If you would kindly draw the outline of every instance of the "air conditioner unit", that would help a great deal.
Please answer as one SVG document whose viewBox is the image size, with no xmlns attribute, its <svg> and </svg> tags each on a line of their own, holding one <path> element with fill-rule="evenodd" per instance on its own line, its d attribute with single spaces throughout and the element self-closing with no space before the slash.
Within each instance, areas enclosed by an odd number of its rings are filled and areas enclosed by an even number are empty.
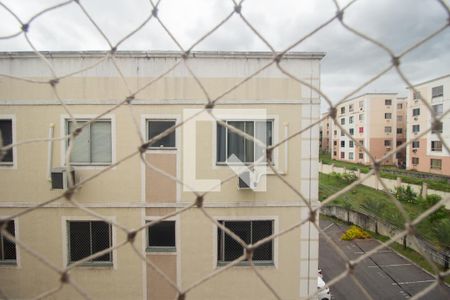
<svg viewBox="0 0 450 300">
<path fill-rule="evenodd" d="M 416 117 L 414 117 L 414 121 L 417 121 L 419 119 Z"/>
<path fill-rule="evenodd" d="M 417 152 L 417 149 L 413 149 L 412 152 L 415 153 Z"/>
<path fill-rule="evenodd" d="M 255 189 L 257 184 L 254 177 L 249 171 L 245 171 L 239 174 L 238 187 L 240 189 Z"/>
<path fill-rule="evenodd" d="M 65 168 L 53 168 L 51 172 L 51 177 L 52 189 L 67 189 L 69 185 L 69 181 L 70 179 L 68 175 L 67 174 L 67 169 Z M 72 179 L 75 181 L 75 171 L 72 168 L 70 171 Z"/>
</svg>

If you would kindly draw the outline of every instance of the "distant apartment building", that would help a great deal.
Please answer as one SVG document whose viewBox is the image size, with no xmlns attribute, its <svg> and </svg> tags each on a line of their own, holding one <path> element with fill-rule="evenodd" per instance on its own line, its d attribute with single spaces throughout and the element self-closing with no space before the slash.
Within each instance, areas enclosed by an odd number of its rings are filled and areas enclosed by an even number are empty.
<svg viewBox="0 0 450 300">
<path fill-rule="evenodd" d="M 413 139 L 422 132 L 428 129 L 432 126 L 432 120 L 431 113 L 425 104 L 419 99 L 419 94 L 428 102 L 437 117 L 442 117 L 443 113 L 450 109 L 450 74 L 417 84 L 413 87 L 418 91 L 418 94 L 410 89 L 408 100 L 408 108 L 407 117 L 408 121 L 407 134 L 408 140 Z M 443 146 L 442 142 L 438 137 L 438 132 L 448 146 L 450 143 L 450 114 L 446 114 L 442 120 L 442 126 L 431 130 L 424 136 L 408 145 L 407 150 L 407 168 L 423 172 L 428 172 L 446 175 L 450 176 L 450 154 Z"/>
<path fill-rule="evenodd" d="M 82 70 L 53 83 L 70 113 L 61 105 L 48 84 L 37 84 L 15 78 L 48 81 L 53 77 L 45 63 L 32 52 L 0 53 L 0 73 L 11 75 L 0 80 L 0 125 L 4 144 L 49 137 L 52 127 L 56 141 L 25 144 L 7 151 L 0 162 L 0 215 L 2 219 L 62 194 L 66 182 L 60 168 L 66 168 L 66 150 L 71 146 L 64 137 L 83 124 L 85 129 L 75 138 L 69 162 L 78 182 L 114 166 L 76 191 L 73 197 L 83 206 L 130 229 L 140 227 L 151 221 L 181 210 L 195 201 L 196 197 L 188 188 L 159 172 L 186 182 L 220 182 L 236 173 L 229 167 L 233 153 L 245 165 L 254 163 L 260 156 L 257 145 L 216 122 L 201 120 L 188 122 L 146 149 L 142 155 L 155 169 L 147 167 L 137 155 L 121 161 L 141 145 L 141 139 L 148 140 L 184 120 L 186 111 L 203 109 L 207 101 L 204 92 L 190 72 L 194 73 L 213 99 L 229 90 L 213 110 L 221 120 L 257 138 L 264 137 L 268 145 L 273 145 L 319 120 L 320 95 L 283 74 L 273 64 L 247 81 L 248 76 L 272 61 L 273 53 L 255 52 L 195 52 L 187 62 L 190 70 L 182 63 L 169 72 L 170 68 L 180 60 L 181 53 L 159 52 L 118 51 L 113 59 L 101 60 L 106 52 L 51 52 L 43 54 L 59 76 Z M 243 247 L 207 218 L 195 206 L 139 233 L 134 243 L 140 255 L 149 260 L 180 288 L 190 287 L 209 274 L 219 271 L 244 253 Z M 7 230 L 58 268 L 62 269 L 86 257 L 127 240 L 126 234 L 119 228 L 74 206 L 62 198 L 10 221 Z M 250 183 L 256 187 L 265 182 L 265 190 L 254 190 L 235 177 L 205 196 L 203 206 L 215 219 L 250 244 L 298 224 L 299 220 L 308 218 L 309 210 L 306 204 L 269 169 Z M 74 268 L 68 274 L 92 299 L 175 299 L 177 291 L 127 244 Z M 313 224 L 307 223 L 264 244 L 253 253 L 253 260 L 258 270 L 283 299 L 301 299 L 317 292 L 318 233 Z M 0 282 L 2 295 L 12 299 L 30 299 L 59 286 L 59 275 L 29 253 L 0 235 Z M 315 208 L 318 204 L 318 178 L 319 126 L 314 126 L 276 149 L 272 157 L 275 169 Z M 190 299 L 273 299 L 272 295 L 245 261 L 193 288 L 186 296 Z M 319 88 L 321 53 L 289 53 L 283 63 L 292 74 Z M 362 110 L 355 101 L 353 110 L 340 114 L 341 118 L 353 116 L 355 124 L 365 130 L 371 101 L 365 101 Z M 103 115 L 94 122 L 95 117 L 127 98 L 129 92 L 122 78 L 131 90 L 140 90 L 132 101 L 132 109 L 126 104 Z M 52 295 L 57 299 L 73 299 L 79 297 L 75 289 L 67 286 Z M 384 111 L 391 111 L 384 102 L 379 100 Z M 357 113 L 366 114 L 366 119 L 358 120 Z M 238 89 L 231 90 L 237 83 L 246 80 Z M 50 182 L 50 166 L 56 176 Z M 262 109 L 264 116 L 253 114 Z M 395 123 L 393 118 L 385 124 Z M 367 136 L 366 143 L 373 143 Z"/>
<path fill-rule="evenodd" d="M 331 134 L 331 125 L 330 118 L 326 118 L 321 121 L 320 126 L 320 150 L 323 152 L 330 153 L 331 147 L 331 138 L 330 140 Z M 322 113 L 322 117 L 326 116 Z"/>
<path fill-rule="evenodd" d="M 397 97 L 396 93 L 369 93 L 347 100 L 337 106 L 337 111 L 336 120 L 356 141 L 356 143 L 352 140 L 337 126 L 332 121 L 331 130 L 331 154 L 333 159 L 364 164 L 370 164 L 371 160 L 361 147 L 364 145 L 375 159 L 379 159 L 405 141 L 405 133 L 406 119 L 405 115 L 406 107 L 406 99 Z M 382 163 L 385 164 L 392 164 L 401 165 L 404 161 L 405 157 L 404 150 L 398 152 Z"/>
</svg>

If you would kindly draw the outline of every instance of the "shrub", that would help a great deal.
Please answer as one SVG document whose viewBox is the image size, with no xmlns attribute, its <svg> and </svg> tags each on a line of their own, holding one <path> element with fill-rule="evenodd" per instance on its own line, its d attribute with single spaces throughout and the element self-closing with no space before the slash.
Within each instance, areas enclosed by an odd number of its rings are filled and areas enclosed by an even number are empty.
<svg viewBox="0 0 450 300">
<path fill-rule="evenodd" d="M 426 197 L 426 198 L 419 197 L 419 202 L 423 209 L 425 210 L 431 207 L 443 199 L 438 195 L 432 194 L 427 196 Z M 449 217 L 448 211 L 443 207 L 441 207 L 428 216 L 428 220 L 432 223 L 434 223 L 439 220 Z"/>
<path fill-rule="evenodd" d="M 361 205 L 367 210 L 370 212 L 371 212 L 378 216 L 381 215 L 382 210 L 385 208 L 386 204 L 386 203 L 379 200 L 380 199 L 367 198 L 365 199 L 364 199 Z"/>
<path fill-rule="evenodd" d="M 346 240 L 348 241 L 356 239 L 367 239 L 371 237 L 368 233 L 359 227 L 353 225 L 341 236 L 341 240 Z"/>
<path fill-rule="evenodd" d="M 409 203 L 413 204 L 417 202 L 417 195 L 412 189 L 409 185 L 405 188 L 401 186 L 396 188 L 395 192 L 395 196 L 398 201 L 403 202 Z"/>
<path fill-rule="evenodd" d="M 353 173 L 345 173 L 341 175 L 342 180 L 349 184 L 357 180 L 358 179 L 356 175 Z"/>
<path fill-rule="evenodd" d="M 440 245 L 443 249 L 450 249 L 450 219 L 445 219 L 438 221 L 433 227 L 433 229 L 434 233 L 435 233 Z"/>
</svg>

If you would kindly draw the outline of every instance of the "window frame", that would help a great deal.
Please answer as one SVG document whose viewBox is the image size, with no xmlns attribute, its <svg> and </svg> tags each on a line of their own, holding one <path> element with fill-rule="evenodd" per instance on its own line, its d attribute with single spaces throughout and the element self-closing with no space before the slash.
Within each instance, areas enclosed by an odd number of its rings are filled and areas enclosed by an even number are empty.
<svg viewBox="0 0 450 300">
<path fill-rule="evenodd" d="M 420 125 L 418 124 L 413 124 L 412 127 L 412 132 L 418 134 L 416 133 L 420 132 Z M 416 129 L 418 130 L 415 130 Z"/>
<path fill-rule="evenodd" d="M 219 124 L 216 122 L 214 122 L 215 126 L 213 126 L 214 137 L 213 142 L 216 147 L 212 147 L 214 152 L 214 162 L 216 166 L 222 166 L 231 165 L 236 164 L 228 161 L 228 128 L 224 126 L 225 132 L 225 161 L 218 161 L 219 158 L 217 154 L 219 148 L 218 137 L 217 132 Z M 272 126 L 272 145 L 277 144 L 277 133 L 276 118 L 268 116 L 268 119 L 243 119 L 225 118 L 221 120 L 227 123 L 230 122 L 253 122 L 253 126 L 254 130 L 256 129 L 255 122 L 270 122 Z M 248 165 L 255 164 L 256 152 L 256 148 L 254 143 L 253 145 L 253 162 L 247 162 L 245 161 L 241 163 Z M 275 167 L 277 165 L 277 161 L 276 150 L 273 154 L 272 162 Z M 264 161 L 258 164 L 261 165 L 267 165 L 267 162 Z"/>
<path fill-rule="evenodd" d="M 17 268 L 21 267 L 20 262 L 20 248 L 16 243 L 10 242 L 14 244 L 15 248 L 15 259 L 5 260 L 0 258 L 0 268 L 6 268 L 10 267 Z M 9 221 L 12 221 L 14 225 L 14 235 L 15 239 L 20 239 L 19 234 L 19 229 L 18 218 L 14 218 Z M 3 247 L 3 241 L 5 238 L 0 234 L 0 247 L 4 248 Z M 8 217 L 5 216 L 1 216 L 0 219 L 4 219 Z M 4 253 L 4 251 L 2 248 L 2 253 Z"/>
<path fill-rule="evenodd" d="M 385 99 L 385 106 L 391 106 L 392 104 L 392 99 Z"/>
<path fill-rule="evenodd" d="M 384 113 L 384 119 L 387 120 L 391 120 L 392 118 L 392 113 L 388 112 L 389 113 Z"/>
<path fill-rule="evenodd" d="M 146 118 L 145 121 L 145 141 L 149 141 L 149 130 L 150 128 L 149 123 L 153 121 L 168 122 L 174 122 L 175 126 L 178 122 L 178 118 L 165 118 L 159 117 L 161 118 Z M 171 134 L 175 134 L 174 140 L 175 146 L 165 147 L 150 146 L 149 145 L 148 150 L 177 150 L 179 146 L 177 142 L 178 140 L 178 128 L 175 128 L 175 129 Z M 169 134 L 169 135 L 167 137 L 171 135 Z"/>
<path fill-rule="evenodd" d="M 403 134 L 403 128 L 401 127 L 397 127 L 396 130 L 396 134 Z"/>
<path fill-rule="evenodd" d="M 440 141 L 431 141 L 430 144 L 430 148 L 431 152 L 442 152 L 443 148 L 442 142 Z M 440 142 L 440 147 L 436 148 L 436 147 L 437 146 L 433 147 L 433 143 L 437 143 L 439 144 Z"/>
<path fill-rule="evenodd" d="M 16 116 L 11 114 L 0 114 L 0 120 L 10 120 L 11 122 L 11 136 L 12 144 L 13 144 L 17 142 L 16 135 Z M 0 169 L 17 169 L 17 163 L 18 159 L 17 158 L 17 147 L 14 147 L 11 149 L 12 153 L 12 161 L 10 162 L 4 162 L 0 161 Z"/>
<path fill-rule="evenodd" d="M 414 167 L 414 165 L 419 165 L 419 161 L 420 163 L 419 158 L 420 157 L 412 157 L 411 159 L 411 163 Z"/>
<path fill-rule="evenodd" d="M 441 116 L 443 113 L 443 103 L 437 103 L 439 104 L 434 104 L 433 103 L 432 108 L 436 116 L 437 117 Z M 436 107 L 439 107 L 440 109 L 440 111 L 437 110 Z"/>
<path fill-rule="evenodd" d="M 431 92 L 432 96 L 431 98 L 443 97 L 444 91 L 444 85 L 440 84 L 442 85 L 435 86 L 431 88 Z M 435 90 L 437 90 L 436 94 L 435 91 Z"/>
<path fill-rule="evenodd" d="M 432 158 L 430 158 L 430 169 L 437 170 L 442 170 L 442 159 Z M 433 164 L 433 162 L 439 162 L 439 164 L 437 165 Z"/>
<path fill-rule="evenodd" d="M 116 160 L 116 119 L 114 114 L 108 114 L 98 119 L 101 121 L 110 121 L 111 127 L 111 162 L 107 163 L 74 163 L 69 161 L 70 165 L 76 168 L 91 169 L 102 169 L 111 165 L 115 164 Z M 68 141 L 65 137 L 68 133 L 68 122 L 73 120 L 69 115 L 61 115 L 61 122 L 61 146 L 62 152 L 61 150 L 60 158 L 61 166 L 66 166 L 65 156 L 67 149 L 68 145 Z M 99 115 L 89 114 L 75 114 L 73 116 L 75 120 L 80 121 L 88 121 L 94 119 Z"/>
<path fill-rule="evenodd" d="M 163 253 L 172 254 L 176 254 L 178 248 L 179 242 L 177 238 L 178 237 L 177 232 L 177 228 L 179 221 L 174 218 L 168 218 L 170 219 L 165 219 L 158 223 L 152 226 L 147 228 L 146 233 L 146 243 L 145 250 L 146 248 L 146 253 L 151 254 L 159 254 Z M 174 236 L 174 241 L 175 245 L 173 246 L 151 246 L 150 243 L 150 232 L 151 228 L 160 224 L 164 222 L 173 222 L 174 224 L 173 232 Z M 152 218 L 146 218 L 145 223 L 149 223 L 158 219 L 159 218 L 156 217 Z"/>
<path fill-rule="evenodd" d="M 384 128 L 384 132 L 387 133 L 392 133 L 392 126 L 385 126 Z"/>
<path fill-rule="evenodd" d="M 241 216 L 237 217 L 229 216 L 224 216 L 220 217 L 214 217 L 217 222 L 223 221 L 227 222 L 262 221 L 272 221 L 272 235 L 277 233 L 279 224 L 277 216 Z M 278 239 L 274 239 L 271 241 L 272 245 L 272 261 L 257 261 L 253 260 L 254 265 L 260 268 L 278 268 Z M 220 229 L 216 224 L 212 224 L 213 234 L 213 240 L 214 248 L 213 246 L 214 252 L 213 263 L 215 269 L 227 266 L 231 261 L 219 261 L 218 252 L 218 233 Z M 240 268 L 245 267 L 250 267 L 247 261 L 245 260 L 235 266 Z"/>
<path fill-rule="evenodd" d="M 412 111 L 412 116 L 415 117 L 420 116 L 420 108 L 413 108 Z"/>
<path fill-rule="evenodd" d="M 104 220 L 100 219 L 93 218 L 88 216 L 78 216 L 74 217 L 70 216 L 63 216 L 62 219 L 62 223 L 64 230 L 62 230 L 63 252 L 64 265 L 69 266 L 77 261 L 71 261 L 70 256 L 70 241 L 69 222 L 90 222 L 97 221 L 104 222 Z M 91 262 L 93 261 L 86 262 L 77 266 L 82 267 L 92 267 L 96 269 L 104 267 L 109 268 L 117 269 L 117 249 L 115 249 L 110 252 L 111 260 L 106 262 L 98 261 Z M 115 226 L 109 225 L 110 231 L 110 248 L 117 244 L 116 241 L 116 231 Z M 108 217 L 106 220 L 113 222 L 116 222 L 116 217 Z"/>
<path fill-rule="evenodd" d="M 411 143 L 411 147 L 412 149 L 416 149 L 420 148 L 420 141 L 414 141 Z"/>
</svg>

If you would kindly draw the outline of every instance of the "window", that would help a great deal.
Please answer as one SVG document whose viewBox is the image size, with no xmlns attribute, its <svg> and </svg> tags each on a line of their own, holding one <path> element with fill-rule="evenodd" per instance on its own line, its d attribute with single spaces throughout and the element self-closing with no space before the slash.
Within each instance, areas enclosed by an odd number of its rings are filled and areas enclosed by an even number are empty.
<svg viewBox="0 0 450 300">
<path fill-rule="evenodd" d="M 432 133 L 442 133 L 443 131 L 443 126 L 442 122 L 439 122 L 437 126 L 433 126 L 431 132 Z"/>
<path fill-rule="evenodd" d="M 345 133 L 342 129 L 341 132 L 341 136 L 345 136 Z"/>
<path fill-rule="evenodd" d="M 384 116 L 385 119 L 392 119 L 392 113 L 385 113 Z"/>
<path fill-rule="evenodd" d="M 345 147 L 345 141 L 341 141 L 340 144 L 341 147 Z"/>
<path fill-rule="evenodd" d="M 430 165 L 431 169 L 440 169 L 438 170 L 442 169 L 442 160 L 440 159 L 430 159 Z"/>
<path fill-rule="evenodd" d="M 359 101 L 359 106 L 360 110 L 362 110 L 364 106 L 364 101 Z"/>
<path fill-rule="evenodd" d="M 396 130 L 397 134 L 402 134 L 403 132 L 403 128 L 397 128 Z"/>
<path fill-rule="evenodd" d="M 432 107 L 436 115 L 437 116 L 438 116 L 442 115 L 443 111 L 443 104 L 435 104 L 437 105 L 433 105 Z"/>
<path fill-rule="evenodd" d="M 364 132 L 364 128 L 363 127 L 359 127 L 359 133 L 363 133 Z"/>
<path fill-rule="evenodd" d="M 412 164 L 414 165 L 418 165 L 419 163 L 419 158 L 417 157 L 413 157 L 412 160 Z"/>
<path fill-rule="evenodd" d="M 350 135 L 354 135 L 354 130 L 355 129 L 351 128 L 349 130 Z"/>
<path fill-rule="evenodd" d="M 334 146 L 337 146 L 337 141 L 336 140 L 333 142 Z"/>
<path fill-rule="evenodd" d="M 412 125 L 412 129 L 413 133 L 418 133 L 420 130 L 420 125 L 416 124 L 417 125 Z"/>
<path fill-rule="evenodd" d="M 233 232 L 247 244 L 253 244 L 264 238 L 273 234 L 273 220 L 234 221 L 226 221 L 222 220 L 218 222 Z M 222 265 L 232 261 L 238 258 L 244 254 L 244 248 L 236 241 L 222 230 L 218 227 L 217 238 L 217 249 L 218 265 Z M 254 251 L 253 256 L 254 263 L 262 265 L 265 264 L 272 265 L 273 263 L 274 251 L 273 242 L 272 240 L 263 244 Z"/>
<path fill-rule="evenodd" d="M 341 118 L 341 125 L 345 125 L 345 118 Z"/>
<path fill-rule="evenodd" d="M 147 120 L 147 136 L 148 140 L 152 139 L 166 130 L 176 125 L 176 120 Z M 150 148 L 162 149 L 167 148 L 176 148 L 176 131 L 174 131 L 169 134 L 161 139 L 150 144 Z"/>
<path fill-rule="evenodd" d="M 421 92 L 413 92 L 413 99 L 415 99 L 416 100 L 421 98 L 420 93 Z"/>
<path fill-rule="evenodd" d="M 397 121 L 400 122 L 403 120 L 403 116 L 399 115 L 397 117 Z"/>
<path fill-rule="evenodd" d="M 258 145 L 254 145 L 253 141 L 246 139 L 238 134 L 228 130 L 229 129 L 217 123 L 217 163 L 226 163 L 233 154 L 241 161 L 247 163 L 251 163 L 257 160 L 262 156 L 265 155 L 265 151 Z M 268 121 L 264 120 L 262 121 L 225 121 L 230 125 L 242 131 L 267 144 L 269 147 L 273 142 L 273 120 Z"/>
<path fill-rule="evenodd" d="M 350 116 L 349 119 L 349 124 L 353 124 L 354 117 L 352 116 Z"/>
<path fill-rule="evenodd" d="M 335 151 L 333 151 L 333 156 L 336 156 L 337 154 L 337 152 Z"/>
<path fill-rule="evenodd" d="M 349 152 L 349 159 L 352 160 L 354 159 L 354 153 L 353 152 Z"/>
<path fill-rule="evenodd" d="M 350 104 L 349 107 L 349 112 L 353 112 L 354 108 L 353 110 L 353 104 Z"/>
<path fill-rule="evenodd" d="M 354 142 L 353 141 L 349 141 L 349 148 L 353 148 L 354 146 Z"/>
<path fill-rule="evenodd" d="M 390 99 L 385 99 L 385 105 L 388 106 L 392 105 L 392 100 Z"/>
<path fill-rule="evenodd" d="M 337 130 L 334 130 L 334 134 L 336 137 L 337 134 Z"/>
<path fill-rule="evenodd" d="M 403 107 L 404 106 L 400 103 L 397 104 L 397 109 L 402 109 Z"/>
<path fill-rule="evenodd" d="M 148 228 L 148 241 L 147 250 L 151 252 L 172 252 L 176 251 L 175 226 L 175 221 L 162 221 Z"/>
<path fill-rule="evenodd" d="M 79 134 L 75 138 L 70 158 L 71 163 L 78 165 L 106 165 L 112 163 L 112 145 L 111 124 L 111 120 L 98 120 L 85 126 Z M 67 133 L 71 133 L 77 129 L 76 124 L 69 120 L 67 122 Z M 77 120 L 78 127 L 85 125 L 89 120 Z"/>
<path fill-rule="evenodd" d="M 419 148 L 420 146 L 420 142 L 418 141 L 413 141 L 412 144 L 412 148 L 415 149 Z"/>
<path fill-rule="evenodd" d="M 345 152 L 340 152 L 340 157 L 341 159 L 345 159 Z"/>
<path fill-rule="evenodd" d="M 360 140 L 359 143 L 360 146 L 364 146 L 364 140 Z"/>
<path fill-rule="evenodd" d="M 9 240 L 4 236 L 3 236 L 0 231 L 0 264 L 16 264 L 16 244 Z M 15 225 L 14 220 L 10 220 L 6 225 L 6 231 L 13 236 L 15 236 Z M 5 224 L 4 223 L 0 223 L 0 227 L 4 226 Z"/>
<path fill-rule="evenodd" d="M 364 120 L 364 115 L 363 114 L 359 114 L 359 120 L 362 121 Z"/>
<path fill-rule="evenodd" d="M 440 152 L 442 151 L 442 142 L 440 141 L 431 141 L 431 151 Z"/>
<path fill-rule="evenodd" d="M 341 107 L 341 114 L 344 114 L 345 112 L 345 107 L 343 107 L 345 106 Z"/>
<path fill-rule="evenodd" d="M 364 153 L 359 153 L 358 155 L 359 159 L 364 159 Z"/>
<path fill-rule="evenodd" d="M 384 140 L 384 146 L 389 147 L 391 146 L 391 140 Z"/>
<path fill-rule="evenodd" d="M 402 145 L 402 141 L 396 141 L 396 145 L 397 147 L 401 145 Z M 397 154 L 399 154 L 398 151 Z"/>
<path fill-rule="evenodd" d="M 435 87 L 433 87 L 432 90 L 432 98 L 443 96 L 443 85 Z"/>
<path fill-rule="evenodd" d="M 415 116 L 419 116 L 420 114 L 420 108 L 414 108 L 412 112 L 412 115 Z"/>
<path fill-rule="evenodd" d="M 384 132 L 387 133 L 391 133 L 392 131 L 392 127 L 390 126 L 385 126 Z"/>
<path fill-rule="evenodd" d="M 12 130 L 13 125 L 12 124 L 12 120 L 10 119 L 0 119 L 0 132 L 3 143 L 1 143 L 5 146 L 9 145 L 13 143 L 12 138 L 13 137 Z M 10 149 L 6 151 L 6 153 L 2 156 L 0 156 L 0 165 L 12 165 L 13 163 L 13 149 Z"/>
<path fill-rule="evenodd" d="M 67 221 L 68 228 L 69 244 L 68 246 L 69 250 L 69 263 L 75 262 L 103 250 L 111 247 L 112 233 L 111 225 L 102 221 Z M 112 253 L 110 252 L 90 260 L 86 263 L 91 264 L 112 264 Z"/>
</svg>

